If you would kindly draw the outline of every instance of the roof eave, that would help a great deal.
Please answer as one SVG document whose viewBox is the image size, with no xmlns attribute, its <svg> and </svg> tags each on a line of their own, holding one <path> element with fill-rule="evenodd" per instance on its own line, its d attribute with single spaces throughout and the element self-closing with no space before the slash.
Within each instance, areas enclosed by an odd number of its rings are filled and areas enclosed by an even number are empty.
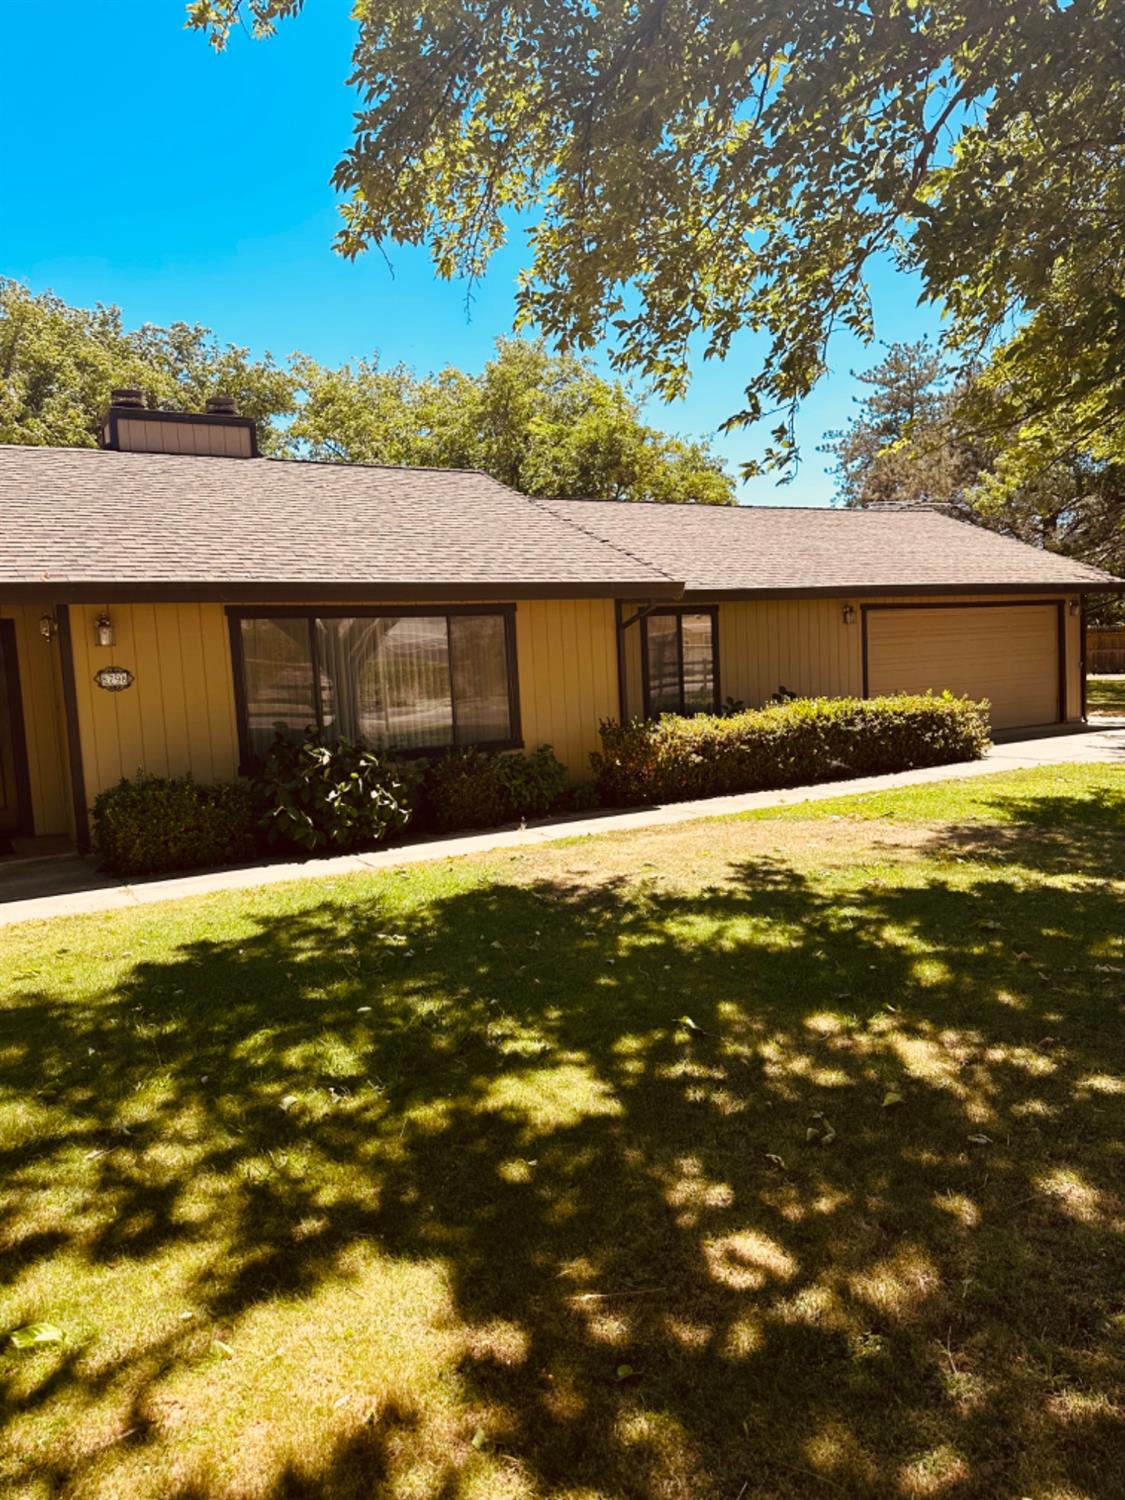
<svg viewBox="0 0 1125 1500">
<path fill-rule="evenodd" d="M 642 600 L 648 602 L 677 602 L 683 597 L 684 584 L 666 579 L 593 582 L 557 581 L 502 581 L 471 583 L 456 580 L 419 582 L 241 581 L 51 580 L 8 582 L 0 580 L 0 600 L 6 603 L 177 603 L 214 602 L 224 604 L 269 603 L 302 604 L 521 600 L 586 598 Z"/>
<path fill-rule="evenodd" d="M 886 584 L 808 585 L 801 587 L 711 589 L 686 586 L 683 595 L 684 602 L 717 603 L 724 601 L 786 599 L 817 597 L 836 598 L 858 598 L 906 596 L 927 597 L 989 595 L 1051 595 L 1125 592 L 1125 580 L 1108 579 L 1104 581 L 1013 583 Z"/>
</svg>

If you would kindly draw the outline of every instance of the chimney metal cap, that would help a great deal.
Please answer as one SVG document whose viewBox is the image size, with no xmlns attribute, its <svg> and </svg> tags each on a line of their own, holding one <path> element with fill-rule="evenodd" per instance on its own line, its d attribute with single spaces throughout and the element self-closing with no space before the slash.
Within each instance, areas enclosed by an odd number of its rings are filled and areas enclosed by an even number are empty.
<svg viewBox="0 0 1125 1500">
<path fill-rule="evenodd" d="M 207 415 L 232 416 L 237 415 L 237 404 L 235 398 L 229 395 L 216 395 L 208 398 L 206 402 L 206 411 Z"/>
<path fill-rule="evenodd" d="M 145 405 L 144 393 L 140 388 L 129 387 L 111 389 L 110 402 L 111 407 L 133 409 L 144 409 Z"/>
</svg>

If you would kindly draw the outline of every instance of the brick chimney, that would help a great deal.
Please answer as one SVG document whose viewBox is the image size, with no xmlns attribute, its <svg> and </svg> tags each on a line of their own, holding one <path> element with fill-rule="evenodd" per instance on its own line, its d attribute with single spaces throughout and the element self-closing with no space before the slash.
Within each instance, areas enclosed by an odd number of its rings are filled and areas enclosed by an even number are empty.
<svg viewBox="0 0 1125 1500">
<path fill-rule="evenodd" d="M 259 453 L 254 419 L 238 415 L 234 397 L 220 395 L 208 398 L 205 413 L 184 413 L 147 408 L 142 390 L 135 388 L 117 388 L 112 391 L 110 405 L 102 420 L 100 439 L 102 448 L 119 451 L 174 454 L 234 458 L 257 458 Z"/>
</svg>

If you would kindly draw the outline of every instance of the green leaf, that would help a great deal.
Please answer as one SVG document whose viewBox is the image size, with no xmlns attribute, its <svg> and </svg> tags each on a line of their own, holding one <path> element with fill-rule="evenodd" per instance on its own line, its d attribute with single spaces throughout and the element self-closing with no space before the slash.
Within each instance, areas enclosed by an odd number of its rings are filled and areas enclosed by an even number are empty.
<svg viewBox="0 0 1125 1500">
<path fill-rule="evenodd" d="M 10 1342 L 14 1348 L 23 1350 L 42 1345 L 61 1342 L 63 1337 L 62 1331 L 54 1325 L 46 1322 L 40 1322 L 27 1325 L 10 1333 Z"/>
<path fill-rule="evenodd" d="M 905 1101 L 902 1095 L 893 1091 L 885 1093 L 883 1100 L 883 1109 L 889 1109 L 902 1105 Z"/>
</svg>

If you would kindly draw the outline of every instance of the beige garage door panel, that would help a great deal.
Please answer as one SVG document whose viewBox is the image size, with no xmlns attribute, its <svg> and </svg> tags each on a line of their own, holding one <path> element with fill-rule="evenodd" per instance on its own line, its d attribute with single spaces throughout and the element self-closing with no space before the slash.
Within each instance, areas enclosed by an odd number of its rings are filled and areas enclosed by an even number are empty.
<svg viewBox="0 0 1125 1500">
<path fill-rule="evenodd" d="M 871 609 L 867 615 L 868 691 L 872 696 L 898 692 L 944 691 L 991 700 L 993 728 L 1012 728 L 1058 721 L 1058 625 L 1055 605 L 933 609 Z"/>
</svg>

